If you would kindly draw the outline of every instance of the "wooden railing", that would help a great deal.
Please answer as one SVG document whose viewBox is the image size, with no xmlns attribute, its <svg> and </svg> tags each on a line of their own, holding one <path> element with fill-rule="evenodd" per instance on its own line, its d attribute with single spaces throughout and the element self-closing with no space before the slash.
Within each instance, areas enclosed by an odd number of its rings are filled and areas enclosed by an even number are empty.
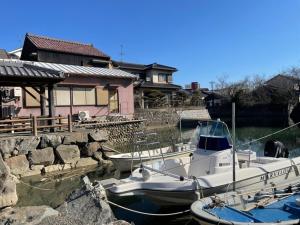
<svg viewBox="0 0 300 225">
<path fill-rule="evenodd" d="M 13 133 L 16 131 L 28 131 L 32 133 L 32 135 L 37 136 L 39 130 L 44 130 L 49 128 L 51 132 L 52 131 L 55 131 L 56 127 L 63 131 L 63 128 L 67 128 L 68 132 L 72 132 L 72 126 L 73 128 L 71 115 L 66 116 L 68 117 L 59 116 L 55 117 L 39 117 L 33 116 L 29 118 L 14 118 L 10 119 L 0 120 L 0 133 L 6 132 L 10 132 Z M 67 120 L 67 123 L 64 123 L 63 120 Z"/>
</svg>

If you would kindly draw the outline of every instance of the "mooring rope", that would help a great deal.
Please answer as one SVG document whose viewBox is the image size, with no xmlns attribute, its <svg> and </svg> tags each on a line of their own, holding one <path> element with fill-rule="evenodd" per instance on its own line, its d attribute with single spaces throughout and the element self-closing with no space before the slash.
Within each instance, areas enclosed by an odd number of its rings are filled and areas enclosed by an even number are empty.
<svg viewBox="0 0 300 225">
<path fill-rule="evenodd" d="M 269 134 L 264 136 L 257 139 L 255 139 L 251 141 L 238 145 L 236 146 L 238 147 L 248 145 L 261 140 L 274 135 L 282 132 L 298 125 L 299 123 L 300 125 L 300 122 L 298 122 L 290 126 L 285 128 Z"/>
<path fill-rule="evenodd" d="M 178 212 L 170 213 L 159 214 L 153 213 L 148 213 L 135 210 L 125 207 L 115 203 L 108 200 L 106 200 L 108 203 L 119 208 L 132 212 L 139 214 L 150 216 L 162 216 L 160 217 L 167 216 L 174 216 L 187 213 L 191 211 L 189 209 L 187 210 L 182 211 Z"/>
<path fill-rule="evenodd" d="M 41 190 L 46 191 L 52 191 L 56 189 L 54 189 L 42 188 L 28 184 L 29 183 L 24 182 L 21 180 L 19 180 L 21 184 L 23 184 L 24 185 L 32 188 Z"/>
</svg>

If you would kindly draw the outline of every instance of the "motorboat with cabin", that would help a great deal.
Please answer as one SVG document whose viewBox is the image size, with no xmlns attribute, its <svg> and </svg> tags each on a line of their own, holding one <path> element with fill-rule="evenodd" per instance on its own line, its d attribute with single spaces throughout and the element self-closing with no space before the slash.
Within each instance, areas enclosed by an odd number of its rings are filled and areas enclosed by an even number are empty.
<svg viewBox="0 0 300 225">
<path fill-rule="evenodd" d="M 162 206 L 175 205 L 189 205 L 197 199 L 217 193 L 223 193 L 232 190 L 233 186 L 238 190 L 257 190 L 275 185 L 287 184 L 299 179 L 300 156 L 292 159 L 281 157 L 284 155 L 278 154 L 278 149 L 274 151 L 265 151 L 265 155 L 260 157 L 256 155 L 256 152 L 249 150 L 240 150 L 234 151 L 232 145 L 232 140 L 227 125 L 223 122 L 219 120 L 213 120 L 211 121 L 202 121 L 196 129 L 190 143 L 196 150 L 188 156 L 184 156 L 176 158 L 158 160 L 144 164 L 141 164 L 139 168 L 133 171 L 130 176 L 106 187 L 109 195 L 120 198 L 124 196 L 144 196 L 148 198 Z M 233 179 L 235 174 L 235 182 Z"/>
</svg>

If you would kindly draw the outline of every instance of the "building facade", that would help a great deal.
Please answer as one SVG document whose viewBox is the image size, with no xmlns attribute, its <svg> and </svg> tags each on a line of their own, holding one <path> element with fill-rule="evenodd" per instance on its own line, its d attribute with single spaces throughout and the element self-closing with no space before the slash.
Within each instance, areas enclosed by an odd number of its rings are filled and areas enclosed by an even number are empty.
<svg viewBox="0 0 300 225">
<path fill-rule="evenodd" d="M 176 68 L 155 63 L 146 65 L 142 64 L 136 64 L 132 63 L 124 62 L 113 61 L 113 66 L 122 70 L 130 73 L 135 75 L 138 80 L 134 84 L 135 103 L 135 107 L 140 108 L 149 108 L 161 106 L 162 103 L 169 106 L 173 104 L 175 100 L 176 93 L 181 87 L 181 86 L 173 84 L 173 73 L 177 71 Z"/>
</svg>

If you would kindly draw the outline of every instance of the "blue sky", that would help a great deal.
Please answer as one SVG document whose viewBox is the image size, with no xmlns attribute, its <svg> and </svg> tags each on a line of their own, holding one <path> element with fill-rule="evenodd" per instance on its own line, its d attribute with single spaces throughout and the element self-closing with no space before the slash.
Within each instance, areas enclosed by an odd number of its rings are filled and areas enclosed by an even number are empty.
<svg viewBox="0 0 300 225">
<path fill-rule="evenodd" d="M 124 61 L 149 64 L 155 62 L 177 67 L 179 71 L 175 75 L 174 79 L 176 83 L 183 85 L 192 81 L 198 81 L 202 87 L 208 87 L 210 81 L 216 81 L 218 77 L 226 75 L 229 81 L 240 81 L 243 77 L 258 74 L 268 77 L 274 75 L 291 66 L 300 66 L 300 0 L 294 0 L 134 0 L 46 0 L 2 0 L 0 4 L 2 9 L 1 14 L 0 48 L 11 50 L 21 46 L 26 32 L 70 40 L 92 43 L 116 60 L 120 59 L 120 44 L 124 46 Z"/>
</svg>

